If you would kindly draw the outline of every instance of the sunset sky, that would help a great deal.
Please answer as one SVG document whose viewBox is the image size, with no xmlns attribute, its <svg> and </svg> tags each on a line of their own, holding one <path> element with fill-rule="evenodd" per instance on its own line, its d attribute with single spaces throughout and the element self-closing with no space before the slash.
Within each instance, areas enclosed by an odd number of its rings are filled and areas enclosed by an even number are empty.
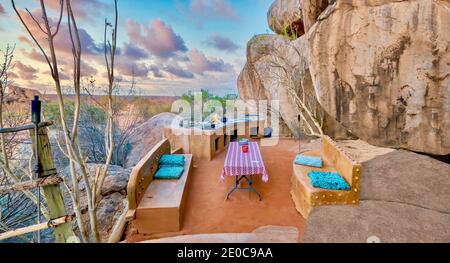
<svg viewBox="0 0 450 263">
<path fill-rule="evenodd" d="M 119 0 L 119 35 L 118 39 L 119 53 L 116 64 L 117 74 L 122 80 L 122 87 L 127 88 L 134 71 L 138 88 L 146 95 L 179 95 L 189 90 L 208 89 L 217 94 L 236 93 L 236 79 L 245 62 L 246 43 L 253 35 L 269 32 L 266 20 L 266 13 L 273 0 Z M 53 84 L 47 64 L 43 63 L 43 58 L 15 14 L 10 0 L 0 0 L 0 49 L 4 50 L 7 44 L 16 44 L 15 60 L 12 77 L 15 84 L 22 87 L 38 89 L 46 93 L 53 93 Z M 85 78 L 93 76 L 99 84 L 106 82 L 103 52 L 103 40 L 104 18 L 113 19 L 113 0 L 71 0 L 78 23 L 83 47 L 82 72 Z M 65 17 L 59 34 L 55 40 L 61 75 L 65 86 L 69 86 L 72 68 L 70 43 L 67 28 L 67 18 Z M 31 25 L 32 31 L 38 33 L 38 38 L 45 44 L 38 28 L 26 13 L 26 7 L 40 20 L 39 0 L 16 0 L 16 6 L 21 10 L 26 21 Z M 59 0 L 46 0 L 47 9 L 55 21 Z"/>
</svg>

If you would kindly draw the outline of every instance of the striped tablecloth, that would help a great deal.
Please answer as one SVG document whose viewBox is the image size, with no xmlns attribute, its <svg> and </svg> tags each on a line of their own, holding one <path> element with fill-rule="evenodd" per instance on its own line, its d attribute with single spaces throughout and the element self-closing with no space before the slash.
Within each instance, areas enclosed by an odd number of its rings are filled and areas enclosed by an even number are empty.
<svg viewBox="0 0 450 263">
<path fill-rule="evenodd" d="M 268 183 L 269 176 L 264 165 L 264 162 L 260 150 L 258 143 L 254 142 L 249 142 L 249 151 L 246 153 L 243 152 L 240 145 L 236 142 L 232 142 L 229 146 L 228 152 L 226 157 L 223 170 L 221 176 L 221 180 L 224 181 L 226 176 L 235 176 L 258 175 L 262 175 L 262 181 Z"/>
</svg>

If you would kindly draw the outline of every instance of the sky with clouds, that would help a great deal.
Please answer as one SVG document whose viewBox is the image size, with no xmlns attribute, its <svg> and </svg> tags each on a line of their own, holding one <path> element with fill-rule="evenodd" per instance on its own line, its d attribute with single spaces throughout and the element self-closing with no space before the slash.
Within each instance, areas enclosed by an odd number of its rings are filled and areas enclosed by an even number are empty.
<svg viewBox="0 0 450 263">
<path fill-rule="evenodd" d="M 267 9 L 274 0 L 118 0 L 119 13 L 118 52 L 116 64 L 117 75 L 123 87 L 128 87 L 133 75 L 142 95 L 180 95 L 189 90 L 207 89 L 219 95 L 236 93 L 236 83 L 238 75 L 245 63 L 246 43 L 254 35 L 269 32 L 266 20 Z M 53 84 L 48 67 L 43 57 L 28 35 L 18 19 L 9 0 L 0 0 L 0 49 L 4 50 L 7 44 L 16 44 L 15 61 L 11 76 L 17 86 L 38 89 L 46 93 L 52 93 Z M 103 34 L 105 17 L 112 22 L 113 16 L 113 0 L 71 0 L 78 24 L 82 47 L 82 74 L 85 79 L 93 77 L 100 85 L 106 82 L 103 52 Z M 55 40 L 56 51 L 63 85 L 70 86 L 72 66 L 71 44 L 69 40 L 67 18 L 62 21 L 60 30 Z M 16 5 L 38 39 L 44 43 L 44 38 L 38 26 L 26 12 L 25 7 L 39 20 L 41 16 L 39 0 L 16 0 Z M 45 0 L 47 10 L 52 17 L 52 22 L 56 21 L 59 8 L 59 0 Z"/>
</svg>

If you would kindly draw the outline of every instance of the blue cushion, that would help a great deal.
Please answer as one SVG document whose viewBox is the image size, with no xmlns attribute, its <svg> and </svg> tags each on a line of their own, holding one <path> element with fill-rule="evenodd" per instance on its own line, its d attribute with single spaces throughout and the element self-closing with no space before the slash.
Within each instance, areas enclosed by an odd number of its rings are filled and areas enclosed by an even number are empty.
<svg viewBox="0 0 450 263">
<path fill-rule="evenodd" d="M 336 172 L 334 172 L 312 171 L 308 173 L 308 176 L 310 180 L 313 187 L 331 190 L 350 190 L 350 186 L 340 174 Z"/>
<path fill-rule="evenodd" d="M 314 167 L 321 168 L 323 167 L 323 162 L 321 158 L 319 157 L 310 156 L 302 155 L 297 155 L 295 162 L 297 165 L 301 165 Z"/>
<path fill-rule="evenodd" d="M 184 171 L 184 167 L 176 166 L 170 167 L 166 166 L 164 167 L 160 167 L 156 173 L 154 177 L 154 179 L 160 179 L 165 180 L 163 179 L 170 180 L 174 180 L 179 179 L 182 175 Z"/>
<path fill-rule="evenodd" d="M 184 167 L 185 163 L 185 156 L 183 155 L 163 155 L 160 160 L 159 163 L 160 166 L 180 166 Z"/>
</svg>

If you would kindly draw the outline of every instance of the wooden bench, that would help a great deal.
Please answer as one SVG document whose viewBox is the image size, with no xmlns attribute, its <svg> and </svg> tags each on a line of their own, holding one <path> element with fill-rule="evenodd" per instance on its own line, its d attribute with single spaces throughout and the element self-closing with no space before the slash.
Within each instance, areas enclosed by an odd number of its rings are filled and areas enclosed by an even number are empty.
<svg viewBox="0 0 450 263">
<path fill-rule="evenodd" d="M 307 219 L 312 209 L 317 206 L 328 205 L 355 205 L 359 204 L 360 179 L 361 175 L 361 165 L 355 161 L 347 154 L 330 138 L 325 135 L 319 148 L 302 153 L 302 154 L 312 156 L 317 156 L 322 158 L 324 164 L 323 168 L 316 168 L 299 165 L 293 164 L 293 175 L 291 179 L 291 195 L 298 211 Z M 348 191 L 332 190 L 314 188 L 311 184 L 308 173 L 313 170 L 339 172 L 352 188 Z"/>
<path fill-rule="evenodd" d="M 146 234 L 150 234 L 180 231 L 182 226 L 183 214 L 188 192 L 190 178 L 192 170 L 192 155 L 185 153 L 185 169 L 183 174 L 179 180 L 152 180 L 158 168 L 160 157 L 166 154 L 172 154 L 169 141 L 166 138 L 153 148 L 147 155 L 133 170 L 128 185 L 128 194 L 129 210 L 127 214 L 127 221 L 133 221 L 133 225 L 139 233 Z"/>
</svg>

